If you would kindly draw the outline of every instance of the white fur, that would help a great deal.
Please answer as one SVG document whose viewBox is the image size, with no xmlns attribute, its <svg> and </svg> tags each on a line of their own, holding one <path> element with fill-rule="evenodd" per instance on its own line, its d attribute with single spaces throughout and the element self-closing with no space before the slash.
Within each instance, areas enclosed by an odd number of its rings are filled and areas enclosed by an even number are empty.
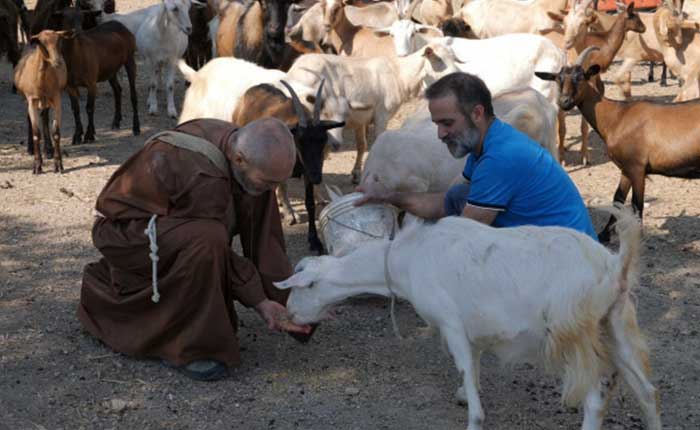
<svg viewBox="0 0 700 430">
<path fill-rule="evenodd" d="M 558 13 L 567 8 L 568 0 L 531 0 L 527 1 L 505 0 L 473 0 L 466 3 L 456 15 L 465 20 L 480 39 L 484 39 L 511 33 L 537 33 L 541 30 L 555 27 L 556 23 L 546 12 Z"/>
<path fill-rule="evenodd" d="M 193 28 L 189 16 L 189 10 L 192 4 L 200 5 L 190 0 L 162 0 L 160 4 L 155 5 L 126 14 L 109 14 L 104 17 L 104 21 L 115 20 L 121 22 L 135 35 L 137 49 L 145 59 L 145 69 L 142 73 L 150 78 L 148 101 L 148 114 L 155 115 L 158 111 L 156 90 L 160 80 L 161 69 L 164 73 L 167 101 L 167 113 L 172 118 L 177 118 L 177 112 L 175 107 L 174 98 L 175 67 L 178 60 L 183 56 L 188 44 L 188 35 Z"/>
<path fill-rule="evenodd" d="M 314 257 L 301 260 L 291 278 L 275 284 L 280 288 L 293 288 L 286 306 L 296 323 L 317 322 L 332 305 L 349 297 L 365 293 L 390 296 L 385 275 L 385 262 L 393 281 L 392 291 L 412 304 L 421 317 L 439 330 L 463 378 L 458 397 L 469 402 L 469 430 L 481 430 L 484 417 L 478 392 L 479 358 L 482 351 L 492 351 L 507 362 L 522 361 L 539 362 L 564 377 L 563 395 L 571 404 L 583 400 L 585 413 L 583 430 L 599 430 L 602 423 L 605 402 L 601 387 L 602 378 L 615 370 L 627 381 L 643 407 L 649 430 L 661 430 L 654 388 L 643 369 L 646 352 L 644 342 L 638 331 L 629 289 L 636 284 L 641 226 L 631 213 L 617 211 L 620 221 L 621 253 L 615 255 L 586 235 L 570 229 L 558 227 L 523 227 L 496 229 L 462 217 L 445 218 L 432 225 L 415 225 L 400 232 L 393 243 L 386 240 L 373 240 L 342 257 Z"/>
<path fill-rule="evenodd" d="M 345 57 L 322 54 L 308 54 L 301 57 L 294 63 L 288 73 L 290 78 L 312 88 L 317 87 L 321 79 L 326 79 L 327 94 L 346 99 L 349 104 L 350 111 L 345 119 L 347 125 L 355 130 L 358 153 L 353 172 L 354 179 L 359 180 L 362 158 L 367 142 L 367 127 L 373 122 L 376 135 L 386 130 L 388 121 L 398 110 L 400 106 L 412 98 L 418 97 L 425 86 L 445 75 L 458 70 L 452 52 L 438 44 L 430 45 L 422 50 L 406 57 L 395 58 L 385 57 L 365 58 Z M 342 129 L 338 128 L 331 132 L 341 135 Z M 432 54 L 425 54 L 428 48 L 432 49 Z"/>
<path fill-rule="evenodd" d="M 291 79 L 282 71 L 271 69 L 266 69 L 247 61 L 230 57 L 219 57 L 212 60 L 196 72 L 181 59 L 177 65 L 187 81 L 192 83 L 186 92 L 179 123 L 198 118 L 213 118 L 230 121 L 240 99 L 250 87 L 264 83 L 269 83 L 282 91 L 285 95 L 290 96 L 287 88 L 282 85 L 280 81 L 285 80 L 291 85 L 304 105 L 312 112 L 313 108 L 317 86 L 310 87 Z M 343 99 L 329 97 L 327 92 L 324 92 L 320 118 L 324 120 L 341 121 L 347 116 L 347 102 Z M 342 136 L 330 133 L 329 143 L 337 147 L 342 140 Z"/>
</svg>

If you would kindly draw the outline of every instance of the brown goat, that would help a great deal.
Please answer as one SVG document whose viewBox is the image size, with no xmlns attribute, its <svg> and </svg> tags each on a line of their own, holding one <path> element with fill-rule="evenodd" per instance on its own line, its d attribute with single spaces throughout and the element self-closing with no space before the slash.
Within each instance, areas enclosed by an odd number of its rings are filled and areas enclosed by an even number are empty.
<svg viewBox="0 0 700 430">
<path fill-rule="evenodd" d="M 362 57 L 383 57 L 388 55 L 395 56 L 395 51 L 393 38 L 387 35 L 381 36 L 376 34 L 374 28 L 359 26 L 350 22 L 345 12 L 345 7 L 349 2 L 345 0 L 320 0 L 323 13 L 323 22 L 327 33 L 321 45 L 327 45 L 333 48 L 338 55 Z"/>
<path fill-rule="evenodd" d="M 575 52 L 580 54 L 587 47 L 594 46 L 600 49 L 591 56 L 590 61 L 598 65 L 603 73 L 610 67 L 622 44 L 628 31 L 642 33 L 647 29 L 634 9 L 634 1 L 626 6 L 624 11 L 615 16 L 610 29 L 606 31 L 592 32 L 586 33 L 584 37 L 579 38 L 574 45 Z M 581 128 L 582 142 L 581 147 L 582 163 L 585 167 L 589 162 L 588 139 L 588 127 L 582 119 Z M 553 29 L 542 32 L 544 36 L 548 38 L 564 50 L 566 46 L 564 35 L 560 29 Z M 560 111 L 559 120 L 559 150 L 560 160 L 564 160 L 564 145 L 566 133 L 565 122 L 565 115 Z M 599 76 L 595 76 L 593 81 L 601 93 L 604 94 L 604 87 Z M 567 57 L 570 63 L 576 58 L 572 49 L 567 49 Z M 550 17 L 554 19 L 557 15 L 550 13 Z"/>
<path fill-rule="evenodd" d="M 54 171 L 63 173 L 63 168 L 60 146 L 61 94 L 67 82 L 67 69 L 58 46 L 61 38 L 65 36 L 65 32 L 57 32 L 49 30 L 44 30 L 30 39 L 36 44 L 36 48 L 26 53 L 20 60 L 14 74 L 14 80 L 17 88 L 27 101 L 28 119 L 31 132 L 31 143 L 34 155 L 33 174 L 42 174 L 42 160 L 40 144 L 41 136 L 39 129 L 39 111 L 47 111 L 46 119 L 48 119 L 48 109 L 54 109 L 54 118 L 52 134 L 53 144 Z M 43 133 L 48 134 L 48 127 L 44 126 Z"/>
<path fill-rule="evenodd" d="M 305 205 L 308 216 L 308 240 L 311 251 L 322 252 L 323 248 L 317 233 L 315 222 L 316 205 L 314 195 L 314 186 L 322 181 L 322 168 L 328 140 L 327 130 L 345 125 L 341 122 L 320 120 L 320 113 L 323 102 L 322 97 L 323 80 L 321 83 L 315 98 L 307 101 L 314 103 L 313 115 L 305 108 L 292 88 L 286 82 L 282 81 L 290 93 L 291 98 L 287 97 L 283 92 L 269 84 L 261 84 L 249 88 L 238 103 L 232 117 L 233 123 L 242 126 L 257 119 L 265 117 L 274 117 L 284 122 L 292 131 L 297 149 L 297 159 L 292 177 L 303 177 L 305 188 Z M 287 186 L 284 182 L 277 190 L 277 198 L 282 202 L 283 214 L 291 216 L 291 224 L 296 223 L 296 218 L 287 195 Z"/>
<path fill-rule="evenodd" d="M 226 6 L 220 13 L 220 23 L 216 43 L 218 56 L 231 56 L 252 62 L 266 68 L 277 68 L 284 53 L 285 29 L 290 0 L 255 0 L 245 4 L 233 2 Z"/>
<path fill-rule="evenodd" d="M 648 101 L 615 101 L 605 98 L 590 81 L 602 68 L 595 63 L 585 68 L 587 57 L 600 48 L 590 47 L 581 54 L 574 65 L 563 68 L 558 74 L 539 72 L 535 74 L 542 79 L 556 81 L 561 91 L 558 105 L 567 111 L 577 106 L 585 118 L 600 135 L 605 143 L 609 157 L 621 171 L 620 181 L 614 196 L 614 202 L 624 203 L 631 187 L 633 192 L 632 203 L 641 219 L 643 211 L 645 182 L 646 175 L 653 174 L 691 179 L 700 178 L 700 132 L 696 125 L 700 117 L 700 100 L 671 104 L 656 103 Z M 612 217 L 599 236 L 599 240 L 604 243 L 609 241 L 614 218 Z"/>
<path fill-rule="evenodd" d="M 88 116 L 88 125 L 84 137 L 85 142 L 95 141 L 94 116 L 94 106 L 98 82 L 109 81 L 114 94 L 115 106 L 112 129 L 118 129 L 122 118 L 121 107 L 121 87 L 118 80 L 118 70 L 124 65 L 128 76 L 133 116 L 132 130 L 134 135 L 140 134 L 140 127 L 138 115 L 137 97 L 135 85 L 136 65 L 134 58 L 136 47 L 134 36 L 125 26 L 116 21 L 109 21 L 87 31 L 80 31 L 83 17 L 87 13 L 76 8 L 67 8 L 61 12 L 64 28 L 72 30 L 72 36 L 63 43 L 62 52 L 68 68 L 68 81 L 67 88 L 75 121 L 75 128 L 72 144 L 80 144 L 83 140 L 83 129 L 80 117 L 79 96 L 79 87 L 86 87 L 88 92 L 86 109 Z"/>
<path fill-rule="evenodd" d="M 71 0 L 38 0 L 35 6 L 30 27 L 30 35 L 35 35 L 45 29 L 57 30 L 61 29 L 61 18 L 56 13 L 70 6 L 71 4 Z"/>
</svg>

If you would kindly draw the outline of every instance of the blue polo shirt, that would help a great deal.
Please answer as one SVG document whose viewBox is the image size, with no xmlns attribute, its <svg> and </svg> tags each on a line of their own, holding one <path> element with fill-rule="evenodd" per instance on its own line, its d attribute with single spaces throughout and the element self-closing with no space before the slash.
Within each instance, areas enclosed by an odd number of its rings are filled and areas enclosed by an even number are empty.
<svg viewBox="0 0 700 430">
<path fill-rule="evenodd" d="M 495 119 L 489 128 L 483 143 L 481 154 L 477 157 L 473 154 L 468 157 L 463 173 L 464 177 L 470 181 L 469 191 L 466 200 L 468 205 L 500 211 L 492 224 L 497 227 L 508 227 L 526 225 L 568 227 L 585 233 L 597 240 L 589 214 L 575 185 L 567 173 L 548 151 L 524 134 L 510 125 Z"/>
</svg>

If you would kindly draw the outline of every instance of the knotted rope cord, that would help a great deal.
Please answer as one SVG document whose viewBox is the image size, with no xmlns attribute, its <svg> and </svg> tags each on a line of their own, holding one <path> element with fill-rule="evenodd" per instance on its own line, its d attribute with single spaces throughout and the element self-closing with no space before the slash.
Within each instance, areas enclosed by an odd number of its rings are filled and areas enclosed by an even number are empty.
<svg viewBox="0 0 700 430">
<path fill-rule="evenodd" d="M 157 252 L 158 252 L 158 248 L 156 240 L 157 235 L 156 226 L 156 220 L 157 216 L 155 213 L 150 219 L 147 227 L 143 232 L 148 236 L 150 245 L 150 251 L 149 256 L 152 262 L 152 287 L 153 291 L 152 300 L 154 303 L 158 303 L 160 298 L 157 282 L 157 265 L 159 258 Z"/>
</svg>

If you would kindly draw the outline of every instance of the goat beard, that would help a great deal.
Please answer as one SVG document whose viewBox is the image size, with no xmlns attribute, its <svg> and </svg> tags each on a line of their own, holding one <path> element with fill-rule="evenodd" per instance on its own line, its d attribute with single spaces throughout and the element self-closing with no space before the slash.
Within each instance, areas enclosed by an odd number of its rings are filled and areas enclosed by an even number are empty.
<svg viewBox="0 0 700 430">
<path fill-rule="evenodd" d="M 451 154 L 454 158 L 459 159 L 476 150 L 480 141 L 480 134 L 476 127 L 468 127 L 459 134 L 446 136 L 443 140 Z"/>
</svg>

